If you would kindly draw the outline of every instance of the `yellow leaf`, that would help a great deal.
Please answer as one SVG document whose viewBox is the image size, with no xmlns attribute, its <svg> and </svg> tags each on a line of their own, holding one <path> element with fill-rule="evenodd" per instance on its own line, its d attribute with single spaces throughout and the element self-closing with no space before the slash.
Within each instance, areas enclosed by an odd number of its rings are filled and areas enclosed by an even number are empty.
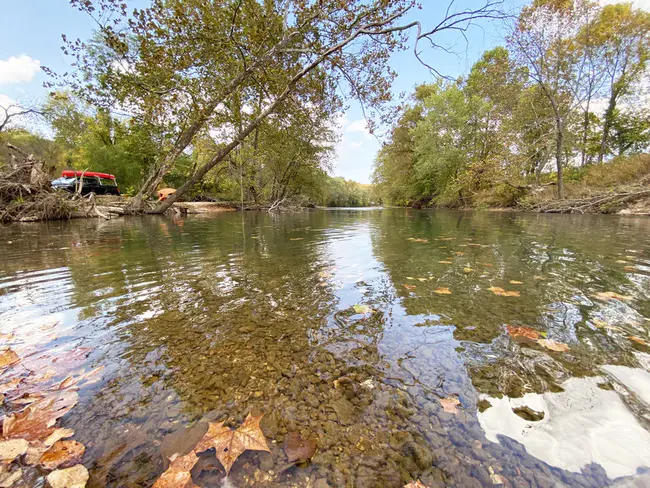
<svg viewBox="0 0 650 488">
<path fill-rule="evenodd" d="M 304 238 L 300 237 L 298 238 L 291 238 L 288 240 L 293 241 L 297 241 L 304 240 Z"/>
<path fill-rule="evenodd" d="M 6 348 L 0 352 L 0 369 L 3 369 L 15 364 L 20 360 L 17 354 L 10 348 Z"/>
<path fill-rule="evenodd" d="M 502 288 L 498 287 L 491 287 L 487 289 L 493 292 L 494 294 L 498 296 L 515 297 L 519 297 L 520 293 L 517 291 L 507 291 Z"/>
<path fill-rule="evenodd" d="M 409 241 L 413 242 L 417 242 L 426 243 L 430 242 L 426 239 L 422 238 L 415 238 L 411 237 L 406 239 Z"/>
<path fill-rule="evenodd" d="M 27 450 L 29 446 L 29 442 L 24 439 L 15 439 L 0 442 L 0 461 L 10 463 L 18 457 L 23 455 Z"/>
<path fill-rule="evenodd" d="M 623 295 L 613 292 L 599 292 L 591 296 L 599 299 L 606 300 L 610 300 L 614 299 L 619 300 L 630 300 L 633 298 L 630 296 Z"/>
<path fill-rule="evenodd" d="M 442 287 L 434 290 L 435 293 L 439 294 L 443 294 L 448 295 L 453 293 L 448 289 L 450 288 Z"/>
<path fill-rule="evenodd" d="M 438 262 L 441 264 L 453 264 L 453 262 L 452 261 L 442 260 Z"/>
<path fill-rule="evenodd" d="M 416 286 L 415 285 L 403 284 L 403 287 L 408 290 L 412 290 L 416 288 Z"/>
<path fill-rule="evenodd" d="M 463 270 L 466 274 L 467 273 L 473 272 L 473 269 L 468 267 L 463 268 Z"/>
<path fill-rule="evenodd" d="M 84 488 L 89 478 L 88 470 L 81 464 L 65 469 L 53 471 L 47 476 L 47 480 L 52 488 Z M 181 484 L 177 487 L 181 488 Z"/>
<path fill-rule="evenodd" d="M 519 285 L 523 284 L 523 282 L 515 280 L 510 280 L 509 283 L 515 285 Z"/>
<path fill-rule="evenodd" d="M 650 344 L 645 340 L 639 337 L 635 336 L 628 336 L 628 339 L 639 344 L 646 346 L 650 346 Z"/>
</svg>

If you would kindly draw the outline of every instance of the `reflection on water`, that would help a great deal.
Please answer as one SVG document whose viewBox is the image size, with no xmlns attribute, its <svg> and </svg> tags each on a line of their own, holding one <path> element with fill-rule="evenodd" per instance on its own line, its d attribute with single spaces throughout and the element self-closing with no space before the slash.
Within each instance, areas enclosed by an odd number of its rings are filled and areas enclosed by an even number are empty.
<svg viewBox="0 0 650 488">
<path fill-rule="evenodd" d="M 648 389 L 650 306 L 650 219 L 413 211 L 396 209 L 367 211 L 319 211 L 282 215 L 240 213 L 172 220 L 157 218 L 42 223 L 4 227 L 0 251 L 0 321 L 3 334 L 15 333 L 11 346 L 21 355 L 88 347 L 84 368 L 104 366 L 102 382 L 81 389 L 79 404 L 62 420 L 87 447 L 83 462 L 91 471 L 90 486 L 150 486 L 166 467 L 165 457 L 190 448 L 191 430 L 202 419 L 218 419 L 235 428 L 251 410 L 265 414 L 261 424 L 272 453 L 246 451 L 233 467 L 229 477 L 234 486 L 321 486 L 397 487 L 418 478 L 428 486 L 490 486 L 501 481 L 514 486 L 608 486 L 615 477 L 641 473 L 650 466 Z M 318 451 L 309 464 L 289 468 L 281 445 L 290 431 L 318 439 Z M 220 486 L 225 474 L 214 456 L 202 458 L 193 478 L 199 486 Z M 546 341 L 568 347 L 563 353 L 509 333 L 506 326 L 529 328 Z M 526 420 L 512 412 L 522 405 L 545 414 L 542 420 Z M 459 399 L 458 413 L 444 411 L 441 399 Z"/>
</svg>

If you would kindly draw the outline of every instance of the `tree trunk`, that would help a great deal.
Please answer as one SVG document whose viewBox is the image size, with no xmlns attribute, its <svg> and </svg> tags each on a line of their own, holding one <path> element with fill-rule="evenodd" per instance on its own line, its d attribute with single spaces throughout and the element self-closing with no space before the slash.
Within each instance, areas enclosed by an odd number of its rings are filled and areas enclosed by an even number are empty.
<svg viewBox="0 0 650 488">
<path fill-rule="evenodd" d="M 557 177 L 558 194 L 558 198 L 562 200 L 565 198 L 563 180 L 563 151 L 564 131 L 562 117 L 556 116 L 556 155 Z"/>
<path fill-rule="evenodd" d="M 603 162 L 609 137 L 609 133 L 612 123 L 613 115 L 616 105 L 616 99 L 618 94 L 616 90 L 613 90 L 609 100 L 609 103 L 604 116 L 603 126 L 600 147 L 598 157 L 598 162 L 599 164 Z"/>
<path fill-rule="evenodd" d="M 589 118 L 590 96 L 587 100 L 584 114 L 583 127 L 582 141 L 581 156 L 581 166 L 585 166 L 587 163 L 587 144 L 589 125 Z"/>
</svg>

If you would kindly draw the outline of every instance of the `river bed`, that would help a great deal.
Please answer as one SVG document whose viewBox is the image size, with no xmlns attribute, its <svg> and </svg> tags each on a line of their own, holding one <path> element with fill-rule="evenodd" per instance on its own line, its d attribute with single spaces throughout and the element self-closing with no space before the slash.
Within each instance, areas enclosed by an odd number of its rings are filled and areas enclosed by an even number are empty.
<svg viewBox="0 0 650 488">
<path fill-rule="evenodd" d="M 264 415 L 260 424 L 271 452 L 247 451 L 236 460 L 228 476 L 212 452 L 201 456 L 192 474 L 197 486 L 400 487 L 417 478 L 428 487 L 645 486 L 650 465 L 650 219 L 633 217 L 363 209 L 359 210 L 319 210 L 282 214 L 237 212 L 172 219 L 153 217 L 19 224 L 3 227 L 0 243 L 0 342 L 16 351 L 28 369 L 44 368 L 44 358 L 70 357 L 71 351 L 85 351 L 53 368 L 53 383 L 71 374 L 102 368 L 97 381 L 79 386 L 79 402 L 58 423 L 75 431 L 74 439 L 87 446 L 82 461 L 91 474 L 88 486 L 149 487 L 166 470 L 169 455 L 189 452 L 204 421 L 222 421 L 236 429 L 249 413 Z M 291 432 L 316 441 L 317 449 L 310 461 L 291 466 L 282 447 Z"/>
</svg>

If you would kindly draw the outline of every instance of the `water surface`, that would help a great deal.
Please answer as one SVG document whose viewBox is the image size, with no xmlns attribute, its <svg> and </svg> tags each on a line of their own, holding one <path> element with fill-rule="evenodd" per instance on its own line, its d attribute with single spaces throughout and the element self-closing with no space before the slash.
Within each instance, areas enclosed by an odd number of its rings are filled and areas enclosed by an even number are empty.
<svg viewBox="0 0 650 488">
<path fill-rule="evenodd" d="M 234 428 L 251 412 L 265 414 L 262 425 L 272 453 L 248 451 L 237 460 L 229 476 L 232 486 L 314 486 L 399 487 L 416 478 L 429 486 L 608 486 L 650 468 L 650 347 L 650 219 L 603 216 L 571 216 L 388 210 L 322 210 L 288 214 L 230 213 L 176 220 L 155 217 L 39 223 L 3 227 L 0 245 L 0 326 L 17 351 L 58 353 L 85 348 L 76 370 L 104 366 L 101 382 L 80 389 L 80 403 L 61 420 L 87 448 L 83 461 L 92 474 L 89 486 L 149 487 L 166 467 L 165 457 L 188 446 L 183 443 L 201 419 L 225 421 Z M 318 450 L 311 463 L 288 467 L 282 446 L 290 431 L 318 440 Z M 222 486 L 225 473 L 213 455 L 202 458 L 193 478 L 200 487 Z M 568 347 L 560 352 L 508 332 L 508 326 L 532 328 L 543 338 Z M 444 400 L 458 399 L 457 413 L 443 409 Z"/>
</svg>

